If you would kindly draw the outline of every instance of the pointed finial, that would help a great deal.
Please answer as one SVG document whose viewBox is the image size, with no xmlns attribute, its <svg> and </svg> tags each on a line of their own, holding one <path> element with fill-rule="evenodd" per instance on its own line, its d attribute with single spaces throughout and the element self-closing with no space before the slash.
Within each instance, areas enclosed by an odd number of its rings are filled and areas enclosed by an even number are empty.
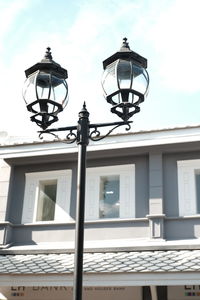
<svg viewBox="0 0 200 300">
<path fill-rule="evenodd" d="M 88 113 L 86 106 L 86 102 L 84 100 L 83 106 L 81 112 L 87 112 Z"/>
<path fill-rule="evenodd" d="M 79 113 L 79 118 L 84 118 L 82 117 L 86 118 L 84 117 L 88 118 L 89 116 L 89 112 L 87 110 L 85 101 L 84 100 L 83 106 L 80 112 Z"/>
<path fill-rule="evenodd" d="M 120 50 L 125 50 L 126 49 L 130 50 L 129 43 L 128 44 L 128 40 L 126 37 L 124 38 L 123 39 L 122 45 Z"/>
<path fill-rule="evenodd" d="M 45 59 L 49 59 L 52 60 L 51 48 L 49 47 L 45 48 L 47 49 L 44 57 Z"/>
</svg>

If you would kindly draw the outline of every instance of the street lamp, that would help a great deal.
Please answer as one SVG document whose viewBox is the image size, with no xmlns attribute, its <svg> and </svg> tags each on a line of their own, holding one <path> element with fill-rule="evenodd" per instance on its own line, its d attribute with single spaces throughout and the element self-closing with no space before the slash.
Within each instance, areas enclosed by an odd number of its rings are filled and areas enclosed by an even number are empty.
<svg viewBox="0 0 200 300">
<path fill-rule="evenodd" d="M 66 143 L 72 143 L 76 141 L 78 148 L 77 187 L 76 218 L 76 226 L 74 272 L 74 281 L 73 300 L 82 300 L 83 259 L 84 223 L 85 191 L 86 173 L 86 161 L 87 147 L 89 140 L 98 141 L 106 137 L 115 129 L 121 126 L 125 125 L 127 131 L 131 128 L 129 119 L 136 113 L 140 111 L 139 104 L 143 102 L 148 92 L 149 78 L 147 71 L 147 60 L 130 49 L 126 38 L 124 38 L 120 50 L 103 62 L 104 72 L 102 80 L 102 84 L 105 98 L 112 106 L 110 111 L 120 117 L 124 121 L 108 123 L 89 124 L 89 113 L 86 108 L 85 102 L 79 114 L 78 124 L 75 126 L 47 129 L 50 125 L 58 120 L 57 116 L 65 107 L 68 101 L 68 87 L 66 81 L 68 76 L 67 71 L 64 69 L 52 59 L 50 48 L 47 48 L 45 56 L 42 61 L 34 65 L 25 71 L 26 79 L 23 91 L 23 95 L 28 111 L 32 113 L 31 120 L 41 127 L 40 135 L 47 133 L 55 135 L 55 132 L 64 131 L 68 132 L 66 139 Z M 111 127 L 107 134 L 101 137 L 100 130 L 103 127 Z"/>
<path fill-rule="evenodd" d="M 145 97 L 148 94 L 149 78 L 148 74 L 146 70 L 147 66 L 147 60 L 143 57 L 136 53 L 131 50 L 127 42 L 127 38 L 124 38 L 120 51 L 108 58 L 103 62 L 104 71 L 102 81 L 102 86 L 104 91 L 104 95 L 108 103 L 112 104 L 111 112 L 116 114 L 126 122 L 126 121 L 136 113 L 140 111 L 139 104 L 144 101 Z"/>
<path fill-rule="evenodd" d="M 52 57 L 49 46 L 43 59 L 38 63 L 29 68 L 25 72 L 27 79 L 25 82 L 23 90 L 23 96 L 27 106 L 28 111 L 32 112 L 31 121 L 35 122 L 39 126 L 44 130 L 45 129 L 58 120 L 57 114 L 62 111 L 65 107 L 68 101 L 68 88 L 67 83 L 65 79 L 68 77 L 67 70 L 63 69 L 60 65 L 53 61 Z"/>
</svg>

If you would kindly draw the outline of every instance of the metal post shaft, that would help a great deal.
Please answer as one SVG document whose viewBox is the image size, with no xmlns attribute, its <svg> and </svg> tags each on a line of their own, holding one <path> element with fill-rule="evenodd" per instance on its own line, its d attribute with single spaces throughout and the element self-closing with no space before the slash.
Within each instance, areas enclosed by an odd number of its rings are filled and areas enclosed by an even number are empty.
<svg viewBox="0 0 200 300">
<path fill-rule="evenodd" d="M 78 159 L 77 182 L 77 191 L 76 214 L 76 228 L 75 247 L 74 270 L 74 281 L 73 300 L 82 300 L 83 273 L 83 257 L 84 235 L 84 221 L 85 199 L 86 172 L 86 158 L 88 141 L 89 121 L 89 114 L 86 109 L 85 104 L 82 110 L 79 114 L 79 119 L 77 132 L 78 140 L 77 138 L 78 150 Z"/>
</svg>

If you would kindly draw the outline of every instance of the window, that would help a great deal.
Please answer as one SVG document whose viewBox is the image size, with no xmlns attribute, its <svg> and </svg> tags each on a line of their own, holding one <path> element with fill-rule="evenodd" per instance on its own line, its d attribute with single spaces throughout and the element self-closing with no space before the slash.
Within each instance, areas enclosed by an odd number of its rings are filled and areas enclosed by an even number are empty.
<svg viewBox="0 0 200 300">
<path fill-rule="evenodd" d="M 100 167 L 87 169 L 86 200 L 86 208 L 85 210 L 86 220 L 109 219 L 114 219 L 119 218 L 121 219 L 135 217 L 135 169 L 134 165 L 117 165 L 119 166 Z"/>
<path fill-rule="evenodd" d="M 24 203 L 22 217 L 22 222 L 25 223 L 40 222 L 49 221 L 66 222 L 70 220 L 69 212 L 70 206 L 71 180 L 71 170 L 62 170 L 60 171 L 38 172 L 25 174 L 26 179 L 25 188 Z"/>
<path fill-rule="evenodd" d="M 48 180 L 46 181 L 42 181 L 39 183 L 39 187 L 38 200 L 37 206 L 36 221 L 45 221 L 54 220 L 55 214 L 56 199 L 57 189 L 57 180 Z"/>
<path fill-rule="evenodd" d="M 102 218 L 115 218 L 119 217 L 119 205 L 120 207 L 119 198 L 119 181 L 120 183 L 119 175 L 109 175 L 107 176 L 100 176 L 99 206 L 99 217 Z"/>
<path fill-rule="evenodd" d="M 198 159 L 196 160 L 191 160 L 179 161 L 177 162 L 178 168 L 178 186 L 179 206 L 179 215 L 182 216 L 200 214 L 200 160 Z"/>
</svg>

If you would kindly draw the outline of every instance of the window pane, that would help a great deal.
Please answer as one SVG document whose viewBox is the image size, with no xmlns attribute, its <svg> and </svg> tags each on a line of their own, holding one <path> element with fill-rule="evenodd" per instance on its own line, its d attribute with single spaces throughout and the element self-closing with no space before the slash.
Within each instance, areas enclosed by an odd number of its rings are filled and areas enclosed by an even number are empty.
<svg viewBox="0 0 200 300">
<path fill-rule="evenodd" d="M 197 201 L 196 205 L 197 209 L 197 213 L 200 213 L 200 174 L 196 174 L 195 178 L 196 176 L 196 201 Z"/>
<path fill-rule="evenodd" d="M 120 203 L 119 202 L 119 175 L 111 175 L 107 176 L 101 176 L 100 179 L 100 201 L 99 214 L 100 218 L 119 218 Z"/>
<path fill-rule="evenodd" d="M 38 203 L 37 210 L 37 214 L 36 221 L 47 221 L 54 220 L 55 208 L 56 198 L 57 186 L 57 182 L 56 180 L 52 180 L 50 181 L 46 181 L 40 182 L 39 190 Z"/>
</svg>

